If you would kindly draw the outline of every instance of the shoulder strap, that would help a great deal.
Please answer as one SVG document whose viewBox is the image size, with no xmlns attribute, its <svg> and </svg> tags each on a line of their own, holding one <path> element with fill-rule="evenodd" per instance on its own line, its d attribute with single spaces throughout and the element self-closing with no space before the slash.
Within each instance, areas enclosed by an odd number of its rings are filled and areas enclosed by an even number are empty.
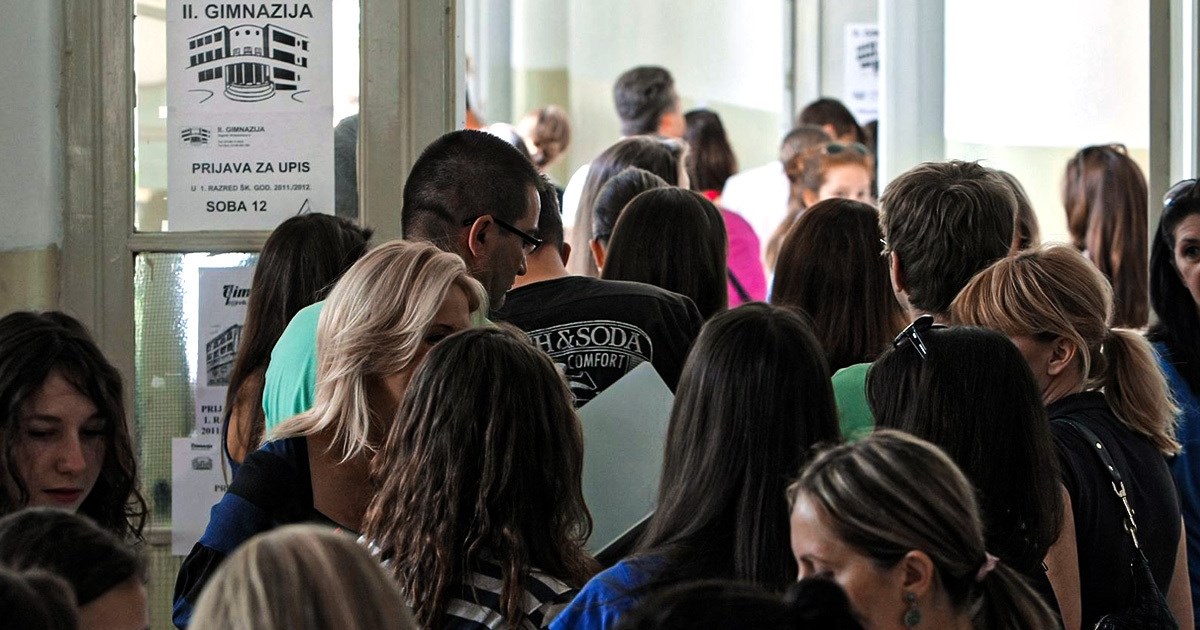
<svg viewBox="0 0 1200 630">
<path fill-rule="evenodd" d="M 1136 535 L 1137 529 L 1133 511 L 1128 499 L 1128 495 L 1124 485 L 1122 477 L 1108 450 L 1098 436 L 1085 426 L 1067 418 L 1062 418 L 1055 421 L 1061 422 L 1083 437 L 1090 446 L 1090 450 L 1097 455 L 1102 467 L 1110 476 L 1112 488 L 1122 504 L 1125 514 L 1124 528 L 1129 534 L 1136 549 L 1140 550 L 1140 545 Z"/>
</svg>

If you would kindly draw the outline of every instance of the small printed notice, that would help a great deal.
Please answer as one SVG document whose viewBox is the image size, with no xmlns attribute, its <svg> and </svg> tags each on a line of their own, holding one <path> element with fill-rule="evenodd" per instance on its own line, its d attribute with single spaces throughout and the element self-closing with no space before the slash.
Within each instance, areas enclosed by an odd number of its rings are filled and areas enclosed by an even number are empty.
<svg viewBox="0 0 1200 630">
<path fill-rule="evenodd" d="M 844 90 L 843 99 L 846 106 L 854 114 L 860 125 L 877 120 L 879 116 L 879 73 L 880 63 L 879 40 L 879 28 L 877 24 L 859 23 L 852 23 L 845 26 L 844 52 Z"/>
<path fill-rule="evenodd" d="M 195 0 L 169 0 L 167 4 L 168 218 L 170 231 L 221 230 L 270 230 L 290 216 L 311 212 L 333 213 L 332 0 L 306 0 L 290 2 L 227 2 Z"/>
<path fill-rule="evenodd" d="M 200 268 L 197 318 L 197 372 L 194 392 L 196 425 L 193 436 L 220 436 L 222 426 L 227 388 L 235 365 L 247 310 L 253 267 L 233 267 L 229 268 Z"/>
<path fill-rule="evenodd" d="M 221 463 L 222 452 L 219 436 L 206 436 L 195 438 L 172 438 L 172 555 L 187 555 L 198 540 L 207 526 L 212 506 L 219 500 L 227 488 Z"/>
</svg>

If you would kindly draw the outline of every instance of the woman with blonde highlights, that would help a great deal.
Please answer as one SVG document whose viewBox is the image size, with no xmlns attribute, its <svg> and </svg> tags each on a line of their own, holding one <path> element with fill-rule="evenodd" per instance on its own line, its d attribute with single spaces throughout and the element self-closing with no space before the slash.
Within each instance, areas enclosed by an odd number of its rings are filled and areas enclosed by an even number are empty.
<svg viewBox="0 0 1200 630">
<path fill-rule="evenodd" d="M 791 510 L 791 544 L 801 579 L 817 576 L 828 577 L 844 588 L 862 625 L 873 630 L 892 630 L 917 626 L 945 630 L 1027 630 L 1059 627 L 1053 614 L 1015 570 L 985 549 L 983 526 L 973 488 L 952 461 L 935 446 L 899 431 L 881 430 L 856 443 L 833 447 L 817 455 L 787 492 Z"/>
<path fill-rule="evenodd" d="M 373 630 L 378 629 L 415 630 L 416 626 L 403 604 L 394 584 L 381 565 L 347 535 L 316 525 L 290 525 L 254 537 L 229 557 L 204 590 L 197 604 L 192 623 L 196 629 L 311 630 Z"/>
<path fill-rule="evenodd" d="M 1138 538 L 1158 587 L 1167 595 L 1171 608 L 1183 627 L 1191 627 L 1192 614 L 1178 498 L 1164 458 L 1180 450 L 1175 437 L 1175 408 L 1149 343 L 1134 331 L 1110 328 L 1114 300 L 1108 282 L 1088 260 L 1068 246 L 1051 246 L 998 261 L 974 277 L 951 304 L 953 322 L 993 328 L 1009 336 L 1030 365 L 1050 417 L 1061 459 L 1063 479 L 1074 511 L 1080 570 L 1083 627 L 1090 627 L 1103 615 L 1127 607 L 1134 590 L 1129 564 L 1133 547 L 1123 527 L 1125 515 L 1089 442 L 1072 425 L 1084 427 L 1099 437 L 1125 480 L 1129 502 L 1137 514 Z"/>
<path fill-rule="evenodd" d="M 236 546 L 254 534 L 286 523 L 316 521 L 357 532 L 374 492 L 369 480 L 371 460 L 383 441 L 412 374 L 427 352 L 445 337 L 470 326 L 470 315 L 484 304 L 483 287 L 468 275 L 463 259 L 423 242 L 391 241 L 371 251 L 350 268 L 322 304 L 317 332 L 317 381 L 314 407 L 275 428 L 264 447 L 248 456 L 222 500 L 214 508 L 205 533 L 184 562 L 176 584 L 175 625 L 187 625 L 191 604 L 214 569 Z"/>
</svg>

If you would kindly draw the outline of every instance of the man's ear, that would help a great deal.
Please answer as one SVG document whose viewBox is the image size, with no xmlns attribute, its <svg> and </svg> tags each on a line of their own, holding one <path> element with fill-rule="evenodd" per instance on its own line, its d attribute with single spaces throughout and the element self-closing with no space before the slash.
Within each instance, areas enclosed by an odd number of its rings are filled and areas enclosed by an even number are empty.
<svg viewBox="0 0 1200 630">
<path fill-rule="evenodd" d="M 919 600 L 930 593 L 935 585 L 936 579 L 935 568 L 932 560 L 924 551 L 914 550 L 907 553 L 901 560 L 898 568 L 902 571 L 903 585 L 903 591 L 907 593 L 913 593 Z"/>
<path fill-rule="evenodd" d="M 890 277 L 894 292 L 898 295 L 906 292 L 906 279 L 903 266 L 895 251 L 893 251 L 889 253 L 889 267 Z"/>
<path fill-rule="evenodd" d="M 1051 376 L 1056 376 L 1061 374 L 1073 365 L 1079 353 L 1078 349 L 1075 343 L 1065 337 L 1060 336 L 1054 341 L 1054 345 L 1048 366 L 1047 373 Z"/>
<path fill-rule="evenodd" d="M 489 228 L 493 223 L 492 218 L 488 215 L 482 215 L 475 220 L 469 227 L 467 234 L 467 243 L 463 253 L 469 253 L 473 259 L 486 259 L 486 254 L 490 251 L 491 239 L 491 232 Z"/>
<path fill-rule="evenodd" d="M 602 270 L 606 259 L 606 247 L 597 239 L 593 238 L 590 242 L 591 251 L 598 270 Z"/>
<path fill-rule="evenodd" d="M 563 266 L 567 265 L 571 255 L 572 249 L 570 244 L 564 242 L 559 249 L 560 256 Z"/>
</svg>

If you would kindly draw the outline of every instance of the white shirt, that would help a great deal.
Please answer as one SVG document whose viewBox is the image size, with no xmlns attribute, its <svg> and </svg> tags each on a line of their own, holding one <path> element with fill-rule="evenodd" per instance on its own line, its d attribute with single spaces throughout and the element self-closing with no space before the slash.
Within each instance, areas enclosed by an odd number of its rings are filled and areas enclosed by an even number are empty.
<svg viewBox="0 0 1200 630">
<path fill-rule="evenodd" d="M 743 171 L 732 176 L 726 181 L 721 198 L 721 205 L 741 215 L 751 226 L 759 238 L 764 250 L 775 231 L 786 216 L 790 194 L 790 183 L 784 171 L 782 162 L 776 161 Z"/>
<path fill-rule="evenodd" d="M 561 210 L 564 229 L 570 229 L 574 226 L 582 193 L 590 167 L 590 162 L 580 166 L 571 177 L 566 186 L 564 192 Z"/>
</svg>

